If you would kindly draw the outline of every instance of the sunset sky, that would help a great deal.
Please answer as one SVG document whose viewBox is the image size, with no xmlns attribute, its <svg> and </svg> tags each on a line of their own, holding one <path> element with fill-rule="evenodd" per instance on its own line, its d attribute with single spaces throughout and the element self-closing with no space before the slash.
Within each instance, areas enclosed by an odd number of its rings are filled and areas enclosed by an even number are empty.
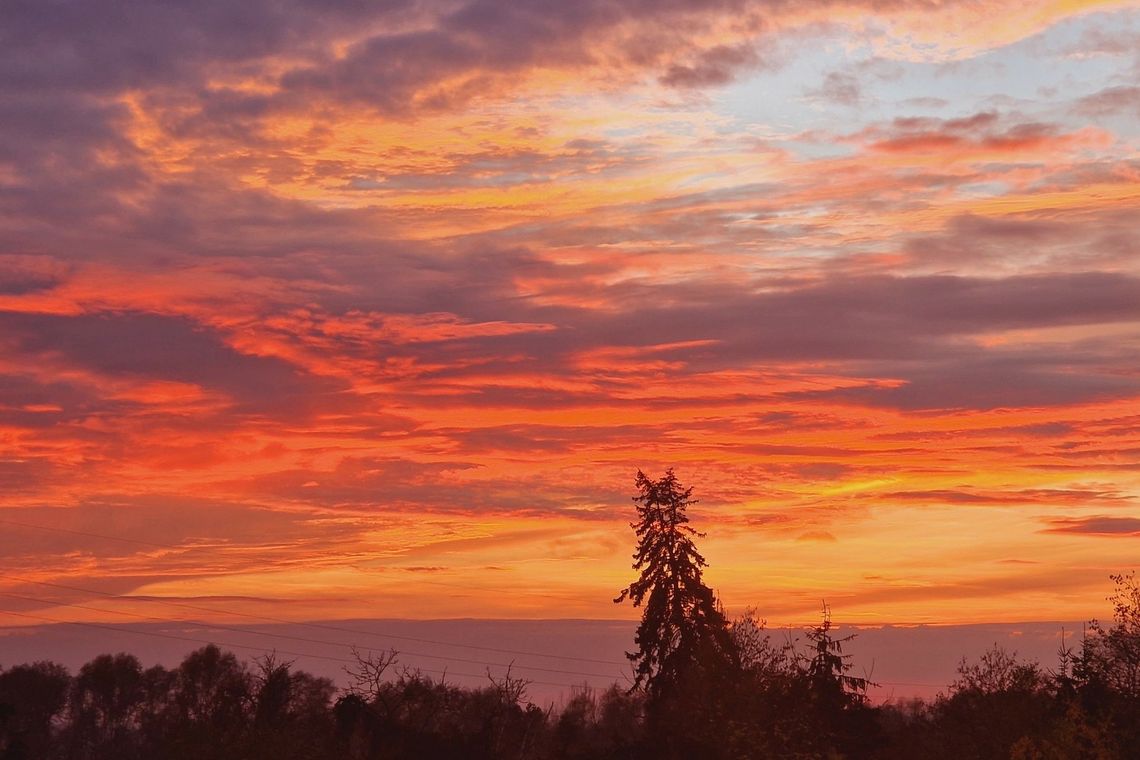
<svg viewBox="0 0 1140 760">
<path fill-rule="evenodd" d="M 813 621 L 825 597 L 839 621 L 868 624 L 1077 620 L 1106 613 L 1107 574 L 1136 567 L 1140 553 L 1140 2 L 617 0 L 191 0 L 175 3 L 9 1 L 0 11 L 0 611 L 0 627 L 58 620 L 129 624 L 126 614 L 202 619 L 203 612 L 145 602 L 154 598 L 295 621 L 358 618 L 635 618 L 639 611 L 611 600 L 632 578 L 634 475 L 673 469 L 701 502 L 690 510 L 713 585 L 732 614 L 752 605 L 774 625 Z"/>
</svg>

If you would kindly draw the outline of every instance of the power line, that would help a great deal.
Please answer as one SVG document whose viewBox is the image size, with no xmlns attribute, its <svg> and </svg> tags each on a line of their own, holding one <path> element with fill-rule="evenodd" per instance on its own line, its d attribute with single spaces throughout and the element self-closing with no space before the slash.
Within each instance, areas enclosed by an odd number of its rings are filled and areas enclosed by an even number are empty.
<svg viewBox="0 0 1140 760">
<path fill-rule="evenodd" d="M 178 551 L 187 551 L 212 547 L 225 549 L 228 545 L 219 543 L 185 546 L 140 540 L 76 530 L 28 523 L 0 518 L 0 523 L 52 532 L 60 532 L 87 537 L 123 542 Z M 478 590 L 503 592 L 501 589 L 417 578 L 408 578 L 403 582 L 410 583 L 452 587 L 467 590 Z M 511 590 L 509 593 L 564 602 L 583 602 L 581 598 L 563 595 Z"/>
<path fill-rule="evenodd" d="M 155 631 L 143 631 L 117 626 L 88 622 L 62 620 L 4 609 L 0 609 L 0 613 L 25 618 L 63 625 L 79 626 L 115 632 L 123 632 L 193 643 L 221 645 L 229 648 L 263 652 L 275 652 L 291 656 L 323 660 L 348 664 L 354 663 L 349 659 L 318 654 L 297 652 L 284 650 L 200 639 Z"/>
<path fill-rule="evenodd" d="M 199 548 L 195 546 L 187 547 L 106 535 L 57 527 L 32 524 L 0 518 L 0 523 L 27 528 L 66 533 L 87 537 L 118 541 L 135 544 L 175 550 L 183 550 Z"/>
<path fill-rule="evenodd" d="M 280 624 L 301 626 L 384 639 L 406 640 L 418 643 L 488 651 L 504 654 L 540 657 L 612 665 L 623 665 L 628 664 L 618 661 L 560 655 L 523 650 L 516 650 L 450 642 L 396 634 L 383 633 L 327 624 L 291 621 L 286 619 L 170 601 L 153 597 L 139 596 L 126 596 L 102 591 L 63 584 L 40 581 L 0 573 L 0 578 L 12 581 L 56 588 L 126 601 L 148 602 L 161 605 L 217 614 L 227 614 L 245 618 Z"/>
<path fill-rule="evenodd" d="M 563 602 L 576 602 L 581 603 L 586 601 L 579 597 L 573 596 L 514 590 L 462 583 L 451 583 L 444 581 L 430 580 L 423 578 L 408 578 L 404 582 L 412 584 L 418 584 L 431 585 L 469 590 L 497 592 L 542 599 L 548 599 Z"/>
<path fill-rule="evenodd" d="M 399 650 L 400 654 L 416 657 L 502 668 L 517 667 L 521 669 L 550 673 L 610 679 L 616 680 L 612 674 L 602 674 L 544 667 L 480 661 L 465 658 L 444 656 L 406 650 Z M 112 610 L 80 604 L 0 592 L 0 596 L 23 600 L 39 604 L 47 604 L 121 615 L 159 622 L 172 622 L 166 619 L 118 610 Z M 251 631 L 226 625 L 193 621 L 184 622 L 239 633 L 273 637 L 313 644 L 342 647 L 351 649 L 353 645 L 340 642 L 322 640 L 281 633 Z"/>
<path fill-rule="evenodd" d="M 458 643 L 309 622 L 304 622 L 170 601 L 153 597 L 127 596 L 90 589 L 0 574 L 0 578 L 22 583 L 33 584 L 96 595 L 118 600 L 146 602 L 216 614 L 225 614 L 273 623 L 306 627 L 373 637 L 507 654 L 612 665 L 627 665 L 620 661 Z M 64 533 L 181 551 L 204 548 L 200 546 L 180 546 L 21 522 L 0 518 L 0 523 L 47 531 Z M 484 662 L 462 658 L 441 656 L 403 650 L 399 653 L 413 656 L 498 667 L 508 667 L 590 677 L 613 678 L 609 675 L 522 665 Z M 247 630 L 214 623 L 184 621 L 245 634 L 267 636 L 348 648 L 353 645 L 282 634 Z M 122 630 L 143 635 L 154 635 L 200 643 L 212 643 L 201 640 L 89 623 L 52 620 L 0 609 L 7 614 L 71 625 L 81 625 L 114 631 Z M 165 619 L 56 601 L 5 594 L 4 595 L 36 602 L 56 604 L 165 622 L 174 622 Z M 946 687 L 946 683 L 878 681 L 876 685 Z M 354 663 L 349 660 L 275 650 L 283 654 Z M 415 579 L 409 582 L 463 588 L 470 588 L 459 584 Z M 575 685 L 532 681 L 544 685 L 571 687 Z M 238 648 L 266 651 L 255 647 L 232 645 Z M 457 675 L 480 678 L 471 674 L 455 673 Z M 438 674 L 446 671 L 423 669 Z M 534 594 L 554 599 L 558 597 Z"/>
<path fill-rule="evenodd" d="M 275 653 L 295 657 L 315 659 L 346 664 L 359 664 L 354 660 L 332 656 L 248 645 L 236 644 L 222 641 L 202 639 L 152 631 L 144 631 L 119 626 L 77 621 L 68 621 L 4 609 L 0 609 L 0 614 L 4 614 L 61 625 L 79 626 L 114 632 L 124 632 L 133 634 L 207 645 L 211 644 L 231 649 L 240 649 L 264 653 Z M 448 670 L 441 670 L 417 667 L 413 670 L 444 676 L 451 675 L 471 678 L 482 679 L 488 676 Z M 875 685 L 894 685 L 944 687 L 944 683 L 878 681 Z M 582 685 L 525 679 L 534 684 L 564 688 L 575 688 Z M 337 646 L 348 646 L 332 642 L 322 642 L 314 640 L 300 639 L 298 640 Z M 8 594 L 2 595 L 32 601 L 48 601 Z M 494 665 L 498 667 L 511 667 L 515 664 L 507 665 L 466 661 L 475 664 Z M 64 605 L 94 610 L 99 609 L 75 605 Z M 162 620 L 147 616 L 132 615 L 136 617 L 148 617 L 153 620 Z M 599 674 L 582 674 L 608 678 Z M 248 633 L 239 629 L 228 629 L 239 632 Z M 116 611 L 100 610 L 110 612 Z"/>
<path fill-rule="evenodd" d="M 153 599 L 146 599 L 161 604 L 217 614 L 227 614 L 281 624 L 299 625 L 375 637 L 412 641 L 420 643 L 508 654 L 609 665 L 627 665 L 622 661 L 554 654 L 543 652 L 492 647 L 429 639 L 404 635 L 372 632 L 324 624 L 297 622 L 271 616 L 257 615 Z M 185 547 L 55 527 L 32 524 L 0 518 L 0 523 L 53 532 L 59 532 L 175 550 L 200 547 Z M 19 582 L 32 583 L 116 598 L 144 600 L 144 597 L 128 597 L 87 589 L 49 583 L 0 574 L 0 577 Z M 427 580 L 418 582 L 439 585 L 459 585 Z"/>
<path fill-rule="evenodd" d="M 79 626 L 114 632 L 124 632 L 139 635 L 156 637 L 186 642 L 219 646 L 229 649 L 241 649 L 265 653 L 276 653 L 294 657 L 317 659 L 348 664 L 357 664 L 355 660 L 324 655 L 229 643 L 221 641 L 214 641 L 152 631 L 142 631 L 130 628 L 86 622 L 62 620 L 4 609 L 0 609 L 0 613 L 23 618 L 63 625 Z M 442 671 L 428 668 L 416 668 L 415 671 L 431 673 L 444 676 L 451 675 L 482 679 L 488 676 L 446 670 Z M 567 688 L 574 688 L 581 685 L 541 681 L 525 679 L 534 684 Z"/>
</svg>

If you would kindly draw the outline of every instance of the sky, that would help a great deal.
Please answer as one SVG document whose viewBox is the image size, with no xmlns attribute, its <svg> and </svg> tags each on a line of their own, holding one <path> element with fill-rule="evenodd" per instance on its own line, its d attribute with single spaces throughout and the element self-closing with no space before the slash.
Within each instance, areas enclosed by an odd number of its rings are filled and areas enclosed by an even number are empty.
<svg viewBox="0 0 1140 760">
<path fill-rule="evenodd" d="M 289 621 L 378 618 L 635 619 L 639 611 L 611 600 L 632 578 L 634 475 L 672 469 L 700 502 L 689 508 L 713 586 L 731 614 L 752 606 L 774 626 L 815 621 L 825 598 L 837 620 L 860 625 L 1079 620 L 1107 613 L 1108 574 L 1135 567 L 1140 531 L 1140 2 L 853 0 L 381 0 L 191 0 L 175 3 L 9 1 L 0 11 L 0 628 L 67 620 L 118 626 L 136 617 L 225 620 L 231 610 Z"/>
</svg>

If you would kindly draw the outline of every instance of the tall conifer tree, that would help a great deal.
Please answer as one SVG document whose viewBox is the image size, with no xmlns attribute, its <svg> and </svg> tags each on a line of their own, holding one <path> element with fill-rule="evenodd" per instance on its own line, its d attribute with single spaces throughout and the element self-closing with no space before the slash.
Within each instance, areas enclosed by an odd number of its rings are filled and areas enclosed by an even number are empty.
<svg viewBox="0 0 1140 760">
<path fill-rule="evenodd" d="M 712 591 L 703 581 L 702 572 L 707 563 L 692 540 L 704 536 L 688 524 L 687 507 L 698 502 L 691 498 L 692 489 L 681 485 L 670 468 L 660 480 L 652 480 L 639 470 L 636 479 L 638 520 L 630 524 L 639 539 L 632 567 L 640 572 L 640 577 L 620 592 L 615 604 L 630 599 L 636 608 L 644 605 L 643 616 L 635 636 L 638 652 L 626 653 L 636 669 L 635 688 L 645 685 L 651 698 L 661 696 L 695 666 L 724 664 L 735 660 L 727 622 Z"/>
</svg>

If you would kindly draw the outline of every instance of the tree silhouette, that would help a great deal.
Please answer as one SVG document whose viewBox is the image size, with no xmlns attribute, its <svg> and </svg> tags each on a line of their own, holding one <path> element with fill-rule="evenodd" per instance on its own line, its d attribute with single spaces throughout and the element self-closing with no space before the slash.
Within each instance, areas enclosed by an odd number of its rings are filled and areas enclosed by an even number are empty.
<svg viewBox="0 0 1140 760">
<path fill-rule="evenodd" d="M 702 569 L 708 565 L 692 540 L 704 536 L 690 526 L 686 508 L 697 502 L 691 498 L 692 488 L 684 488 L 670 468 L 660 480 L 652 480 L 639 470 L 635 481 L 639 492 L 633 499 L 637 504 L 638 520 L 631 525 L 639 539 L 632 567 L 640 572 L 640 577 L 620 592 L 614 603 L 630 600 L 636 608 L 644 605 L 644 614 L 634 637 L 639 651 L 626 654 L 636 668 L 634 689 L 645 685 L 651 699 L 659 697 L 676 686 L 687 673 L 700 664 L 725 664 L 735 659 L 727 622 L 710 588 L 703 583 Z"/>
<path fill-rule="evenodd" d="M 638 638 L 645 654 L 634 655 L 647 688 L 627 690 L 615 684 L 602 694 L 583 687 L 559 710 L 525 703 L 525 681 L 508 674 L 482 686 L 463 687 L 406 667 L 393 673 L 396 653 L 356 655 L 359 667 L 348 672 L 354 682 L 333 705 L 334 685 L 270 654 L 256 661 L 253 668 L 213 645 L 191 652 L 177 669 L 143 665 L 128 654 L 97 656 L 72 677 L 63 666 L 44 662 L 0 668 L 0 760 L 404 760 L 634 760 L 739 760 L 753 758 L 841 760 L 998 760 L 1124 760 L 1140 757 L 1140 695 L 1134 687 L 1140 626 L 1140 586 L 1131 575 L 1117 575 L 1113 624 L 1091 623 L 1078 657 L 1063 643 L 1059 670 L 1051 672 L 995 647 L 970 664 L 964 660 L 950 689 L 934 698 L 869 703 L 866 679 L 851 676 L 846 642 L 827 616 L 802 639 L 774 645 L 754 610 L 725 627 L 714 597 L 700 577 L 704 562 L 691 543 L 698 535 L 683 518 L 692 496 L 669 471 L 660 481 L 638 476 L 640 580 L 618 597 L 644 600 L 647 621 Z"/>
<path fill-rule="evenodd" d="M 874 685 L 866 678 L 849 675 L 851 655 L 843 652 L 844 645 L 856 638 L 855 633 L 836 638 L 831 632 L 832 626 L 830 607 L 824 602 L 821 624 L 806 631 L 812 653 L 807 663 L 806 674 L 813 692 L 818 699 L 839 709 L 849 704 L 865 702 L 868 687 Z"/>
<path fill-rule="evenodd" d="M 74 680 L 69 698 L 68 712 L 71 720 L 71 746 L 68 757 L 80 759 L 108 756 L 136 757 L 137 749 L 133 732 L 143 700 L 143 669 L 138 659 L 131 654 L 121 653 L 114 655 L 100 655 L 82 667 Z"/>
<path fill-rule="evenodd" d="M 19 665 L 6 670 L 0 670 L 0 759 L 46 757 L 52 738 L 53 721 L 64 711 L 72 679 L 64 666 L 55 663 L 42 661 L 27 665 Z"/>
<path fill-rule="evenodd" d="M 1140 700 L 1140 584 L 1133 573 L 1110 575 L 1116 587 L 1114 593 L 1106 599 L 1113 604 L 1114 625 L 1107 627 L 1096 619 L 1090 621 L 1076 668 L 1081 677 L 1098 688 L 1106 689 L 1133 700 Z"/>
</svg>

